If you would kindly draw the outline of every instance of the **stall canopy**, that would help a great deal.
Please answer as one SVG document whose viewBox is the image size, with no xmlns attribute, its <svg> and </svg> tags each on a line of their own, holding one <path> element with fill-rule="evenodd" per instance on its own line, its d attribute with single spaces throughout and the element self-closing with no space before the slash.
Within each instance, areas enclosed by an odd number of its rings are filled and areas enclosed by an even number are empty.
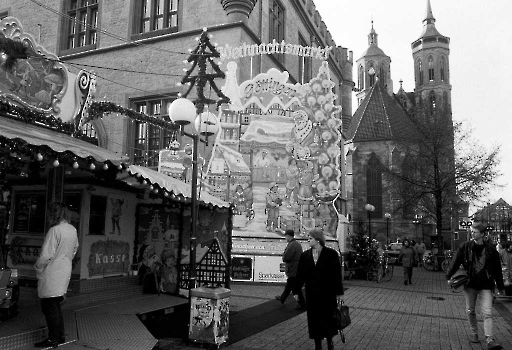
<svg viewBox="0 0 512 350">
<path fill-rule="evenodd" d="M 56 152 L 70 152 L 81 158 L 92 158 L 98 162 L 105 162 L 109 161 L 116 166 L 120 165 L 128 161 L 127 157 L 65 134 L 37 125 L 22 122 L 3 117 L 0 123 L 0 136 L 12 140 L 19 140 L 33 146 L 48 147 Z"/>
<path fill-rule="evenodd" d="M 179 180 L 146 167 L 131 165 L 123 172 L 118 174 L 118 180 L 124 180 L 128 185 L 137 186 L 139 183 L 139 179 L 145 180 L 151 184 L 157 184 L 160 188 L 164 189 L 168 192 L 177 196 L 191 197 L 191 184 L 185 183 Z M 229 207 L 230 203 L 225 202 L 203 191 L 198 196 L 198 201 L 202 202 L 207 205 L 211 205 L 219 207 Z"/>
</svg>

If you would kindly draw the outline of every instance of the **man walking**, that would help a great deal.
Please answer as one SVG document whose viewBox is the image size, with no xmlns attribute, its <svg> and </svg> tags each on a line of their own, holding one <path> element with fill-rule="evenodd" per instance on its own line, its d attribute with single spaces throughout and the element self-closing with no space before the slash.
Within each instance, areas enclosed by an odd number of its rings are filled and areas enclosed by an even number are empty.
<svg viewBox="0 0 512 350">
<path fill-rule="evenodd" d="M 483 328 L 488 350 L 498 350 L 503 348 L 499 342 L 494 338 L 493 329 L 493 317 L 492 313 L 493 305 L 493 292 L 496 286 L 498 290 L 498 294 L 504 295 L 504 285 L 501 265 L 498 253 L 495 248 L 483 239 L 487 228 L 483 223 L 475 222 L 471 225 L 471 232 L 472 240 L 462 243 L 459 247 L 456 254 L 452 259 L 449 269 L 445 276 L 451 286 L 451 277 L 458 271 L 461 263 L 470 280 L 464 288 L 464 294 L 466 302 L 466 312 L 471 332 L 469 339 L 471 343 L 479 343 L 477 318 L 476 313 L 477 297 L 479 300 L 479 305 L 483 319 Z"/>
<path fill-rule="evenodd" d="M 297 310 L 304 310 L 306 305 L 304 297 L 301 290 L 298 286 L 297 275 L 299 259 L 303 251 L 301 244 L 294 238 L 294 231 L 290 229 L 285 231 L 285 238 L 288 243 L 285 249 L 282 259 L 286 266 L 286 271 L 287 280 L 284 291 L 281 295 L 277 295 L 275 299 L 280 301 L 283 305 L 290 292 L 297 296 L 298 305 L 294 307 Z"/>
</svg>

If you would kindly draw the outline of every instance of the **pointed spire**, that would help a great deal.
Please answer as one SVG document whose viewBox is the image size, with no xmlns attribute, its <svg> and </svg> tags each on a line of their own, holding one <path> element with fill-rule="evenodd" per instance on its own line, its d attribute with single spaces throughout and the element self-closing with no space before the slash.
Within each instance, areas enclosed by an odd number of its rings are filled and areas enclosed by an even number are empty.
<svg viewBox="0 0 512 350">
<path fill-rule="evenodd" d="M 435 19 L 433 15 L 431 5 L 430 0 L 427 0 L 427 6 L 426 10 L 425 19 L 423 20 L 424 24 L 428 24 L 435 23 Z"/>
<path fill-rule="evenodd" d="M 378 46 L 378 38 L 377 40 L 378 35 L 374 29 L 373 24 L 373 18 L 371 21 L 371 30 L 368 36 L 368 45 L 373 45 Z"/>
</svg>

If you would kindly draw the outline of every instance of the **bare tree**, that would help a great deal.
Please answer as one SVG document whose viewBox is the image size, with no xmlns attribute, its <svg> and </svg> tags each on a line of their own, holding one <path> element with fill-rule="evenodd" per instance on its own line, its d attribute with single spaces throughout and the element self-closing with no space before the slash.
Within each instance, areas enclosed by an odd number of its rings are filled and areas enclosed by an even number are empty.
<svg viewBox="0 0 512 350">
<path fill-rule="evenodd" d="M 437 106 L 427 101 L 422 101 L 415 114 L 410 116 L 415 128 L 410 138 L 397 142 L 403 156 L 399 166 L 394 165 L 385 171 L 389 174 L 391 190 L 399 204 L 396 210 L 401 210 L 405 213 L 421 213 L 435 222 L 439 240 L 439 254 L 443 255 L 443 229 L 451 229 L 456 219 L 459 207 L 477 199 L 490 187 L 494 185 L 496 179 L 499 175 L 498 168 L 500 147 L 497 146 L 488 151 L 475 141 L 469 129 L 461 122 L 453 123 L 449 109 L 441 105 Z"/>
</svg>

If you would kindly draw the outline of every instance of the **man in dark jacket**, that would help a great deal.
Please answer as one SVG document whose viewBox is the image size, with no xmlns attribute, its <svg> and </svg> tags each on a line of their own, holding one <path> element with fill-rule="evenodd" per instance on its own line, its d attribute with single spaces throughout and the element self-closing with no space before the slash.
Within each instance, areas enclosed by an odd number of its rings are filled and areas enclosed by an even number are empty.
<svg viewBox="0 0 512 350">
<path fill-rule="evenodd" d="M 492 312 L 493 292 L 496 282 L 499 292 L 503 295 L 504 285 L 500 261 L 498 253 L 494 247 L 483 239 L 486 228 L 482 223 L 474 222 L 471 227 L 472 240 L 461 244 L 456 254 L 453 258 L 446 276 L 449 285 L 451 278 L 462 265 L 464 269 L 469 277 L 469 281 L 464 290 L 466 302 L 466 312 L 471 330 L 470 341 L 473 343 L 479 343 L 477 322 L 475 310 L 476 299 L 480 294 L 480 303 L 484 321 L 483 325 L 487 343 L 487 349 L 497 350 L 503 348 L 495 339 L 493 335 L 493 325 Z"/>
<path fill-rule="evenodd" d="M 298 304 L 294 309 L 300 310 L 305 309 L 305 300 L 301 288 L 298 288 L 297 275 L 298 265 L 300 257 L 303 251 L 301 244 L 294 238 L 294 231 L 290 229 L 285 231 L 285 237 L 288 243 L 283 254 L 282 260 L 286 265 L 286 271 L 287 281 L 283 293 L 274 297 L 283 304 L 291 291 L 295 295 L 298 302 Z"/>
<path fill-rule="evenodd" d="M 322 350 L 322 339 L 326 337 L 328 350 L 334 350 L 333 340 L 332 339 L 338 332 L 334 317 L 334 313 L 337 307 L 337 302 L 343 302 L 343 288 L 342 283 L 340 258 L 337 252 L 333 249 L 325 246 L 325 237 L 322 230 L 318 229 L 314 229 L 309 232 L 309 244 L 311 248 L 302 253 L 299 263 L 298 272 L 299 285 L 305 284 L 305 288 L 307 301 L 307 316 L 309 337 L 315 341 L 315 350 Z"/>
</svg>

